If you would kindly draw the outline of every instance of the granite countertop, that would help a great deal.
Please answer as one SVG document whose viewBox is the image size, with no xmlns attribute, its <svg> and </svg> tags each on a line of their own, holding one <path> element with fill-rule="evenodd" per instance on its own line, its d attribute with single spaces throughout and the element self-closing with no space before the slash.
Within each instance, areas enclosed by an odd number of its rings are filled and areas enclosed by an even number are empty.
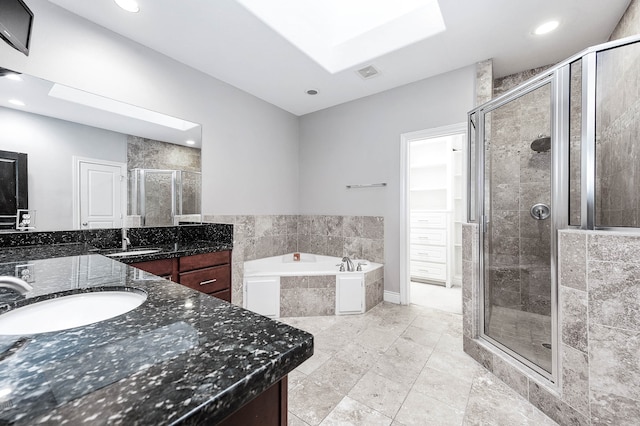
<svg viewBox="0 0 640 426">
<path fill-rule="evenodd" d="M 160 249 L 157 253 L 152 253 L 136 255 L 130 255 L 123 257 L 118 257 L 113 259 L 128 264 L 163 259 L 180 257 L 213 252 L 229 250 L 233 249 L 232 245 L 224 244 L 217 244 L 204 241 L 197 241 L 186 243 L 160 244 L 138 247 L 131 247 L 127 250 L 136 251 L 134 250 Z M 107 255 L 114 253 L 123 252 L 120 247 L 115 249 L 90 249 L 89 252 L 96 252 L 100 254 Z"/>
<path fill-rule="evenodd" d="M 0 311 L 59 294 L 79 293 L 98 288 L 132 287 L 147 293 L 147 299 L 141 306 L 127 313 L 105 321 L 63 331 L 21 336 L 0 335 L 0 424 L 127 424 L 196 424 L 220 421 L 287 374 L 313 354 L 313 338 L 310 334 L 174 283 L 159 278 L 98 254 L 87 254 L 90 248 L 82 244 L 0 251 L 0 275 L 14 275 L 15 267 L 27 263 L 31 265 L 33 289 L 23 296 L 0 287 Z M 184 253 L 195 254 L 185 247 Z M 190 249 L 200 250 L 197 244 Z"/>
</svg>

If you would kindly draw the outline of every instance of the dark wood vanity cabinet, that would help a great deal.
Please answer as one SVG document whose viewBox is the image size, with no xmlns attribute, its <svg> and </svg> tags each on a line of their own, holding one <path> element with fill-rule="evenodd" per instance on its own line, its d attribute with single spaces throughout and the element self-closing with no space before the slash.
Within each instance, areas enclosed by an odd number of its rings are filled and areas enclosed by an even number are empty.
<svg viewBox="0 0 640 426">
<path fill-rule="evenodd" d="M 184 285 L 192 289 L 208 294 L 226 301 L 231 302 L 231 251 L 222 251 L 188 256 L 177 258 L 134 263 L 129 265 Z"/>
<path fill-rule="evenodd" d="M 178 282 L 188 287 L 211 295 L 230 302 L 231 300 L 231 251 L 223 251 L 183 257 L 178 260 L 179 267 Z"/>
</svg>

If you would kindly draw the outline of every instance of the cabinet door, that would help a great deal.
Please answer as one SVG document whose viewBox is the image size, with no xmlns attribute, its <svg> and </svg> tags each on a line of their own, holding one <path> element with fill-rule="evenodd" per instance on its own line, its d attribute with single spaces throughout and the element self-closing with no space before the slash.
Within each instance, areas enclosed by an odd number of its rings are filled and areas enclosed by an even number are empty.
<svg viewBox="0 0 640 426">
<path fill-rule="evenodd" d="M 150 261 L 134 263 L 129 265 L 144 271 L 173 281 L 173 275 L 174 265 L 175 259 L 162 259 L 158 260 Z"/>
<path fill-rule="evenodd" d="M 279 277 L 261 277 L 251 278 L 245 278 L 244 287 L 244 298 L 245 308 L 265 316 L 272 318 L 279 318 L 280 310 L 280 282 Z"/>
<path fill-rule="evenodd" d="M 336 308 L 336 314 L 362 313 L 364 305 L 363 301 L 364 297 L 364 280 L 362 274 L 356 275 L 337 275 Z"/>
</svg>

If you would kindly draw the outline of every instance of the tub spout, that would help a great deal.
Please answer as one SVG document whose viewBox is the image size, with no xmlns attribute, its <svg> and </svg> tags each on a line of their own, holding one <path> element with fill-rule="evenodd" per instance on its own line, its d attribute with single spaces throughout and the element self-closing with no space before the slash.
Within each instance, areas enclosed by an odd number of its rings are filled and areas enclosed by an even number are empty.
<svg viewBox="0 0 640 426">
<path fill-rule="evenodd" d="M 348 272 L 353 272 L 355 269 L 354 265 L 351 259 L 350 258 L 345 256 L 344 258 L 343 256 L 342 262 L 346 262 L 346 268 Z"/>
</svg>

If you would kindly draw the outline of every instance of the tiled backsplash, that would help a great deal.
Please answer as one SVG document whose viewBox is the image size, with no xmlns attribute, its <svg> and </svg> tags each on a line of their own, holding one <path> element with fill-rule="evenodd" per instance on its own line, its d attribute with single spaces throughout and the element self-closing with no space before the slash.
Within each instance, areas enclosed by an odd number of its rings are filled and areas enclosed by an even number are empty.
<svg viewBox="0 0 640 426">
<path fill-rule="evenodd" d="M 233 279 L 233 303 L 242 305 L 242 286 L 244 261 L 280 255 L 296 251 L 331 256 L 348 256 L 354 259 L 364 259 L 378 263 L 384 263 L 384 218 L 375 216 L 300 215 L 245 215 L 231 216 L 205 215 L 204 220 L 208 222 L 234 224 Z"/>
</svg>

